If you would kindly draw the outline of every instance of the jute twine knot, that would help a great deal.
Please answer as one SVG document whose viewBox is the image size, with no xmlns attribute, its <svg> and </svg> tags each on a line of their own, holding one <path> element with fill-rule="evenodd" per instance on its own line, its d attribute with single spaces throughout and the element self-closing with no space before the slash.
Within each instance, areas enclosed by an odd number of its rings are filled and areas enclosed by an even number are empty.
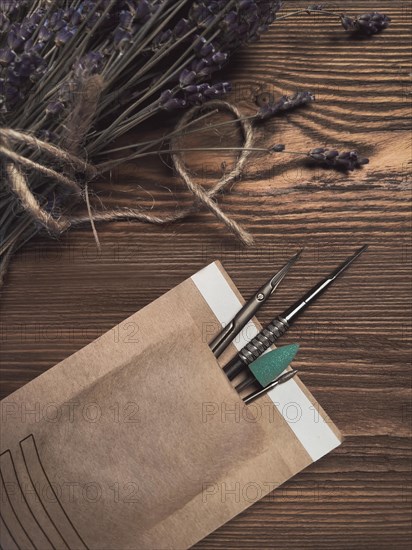
<svg viewBox="0 0 412 550">
<path fill-rule="evenodd" d="M 6 182 L 18 198 L 23 208 L 32 215 L 33 219 L 52 234 L 59 235 L 72 226 L 91 223 L 96 243 L 100 246 L 95 226 L 97 221 L 136 220 L 156 224 L 167 224 L 184 218 L 199 210 L 202 206 L 207 208 L 234 234 L 247 246 L 253 242 L 252 236 L 230 217 L 224 213 L 217 203 L 215 197 L 238 179 L 250 154 L 250 149 L 253 143 L 253 128 L 251 122 L 242 116 L 235 106 L 227 102 L 216 100 L 208 102 L 206 106 L 195 107 L 185 113 L 179 121 L 170 144 L 171 150 L 175 149 L 179 134 L 182 135 L 184 127 L 201 111 L 208 109 L 216 109 L 228 112 L 238 119 L 243 139 L 243 144 L 241 152 L 232 171 L 224 175 L 209 189 L 204 188 L 193 180 L 185 164 L 181 153 L 171 152 L 172 162 L 177 173 L 194 196 L 195 200 L 192 205 L 167 216 L 156 216 L 148 214 L 137 208 L 117 208 L 109 210 L 92 211 L 88 193 L 88 182 L 97 175 L 98 171 L 89 163 L 75 154 L 37 138 L 28 133 L 6 128 L 0 128 L 0 153 L 4 160 Z M 54 180 L 75 197 L 85 199 L 89 214 L 80 216 L 66 214 L 58 215 L 52 211 L 46 210 L 32 191 L 25 169 L 29 169 L 34 172 Z M 16 144 L 19 149 L 23 146 L 38 152 L 39 161 L 35 161 L 15 151 Z M 81 187 L 76 178 L 76 172 L 84 175 L 85 185 Z M 51 162 L 46 164 L 48 158 Z"/>
</svg>

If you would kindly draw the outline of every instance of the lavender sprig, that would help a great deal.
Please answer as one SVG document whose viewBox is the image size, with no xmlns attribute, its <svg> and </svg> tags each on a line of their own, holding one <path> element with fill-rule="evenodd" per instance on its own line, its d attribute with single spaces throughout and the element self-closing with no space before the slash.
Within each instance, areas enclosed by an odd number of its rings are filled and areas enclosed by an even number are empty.
<svg viewBox="0 0 412 550">
<path fill-rule="evenodd" d="M 285 144 L 275 144 L 269 148 L 269 153 L 284 153 L 296 156 L 303 156 L 326 168 L 332 168 L 341 171 L 352 171 L 360 167 L 369 163 L 369 159 L 365 157 L 360 156 L 356 150 L 339 152 L 338 150 L 321 147 L 314 148 L 305 153 L 287 150 Z"/>
<path fill-rule="evenodd" d="M 351 31 L 358 34 L 369 35 L 377 34 L 385 29 L 389 26 L 391 19 L 387 15 L 377 12 L 371 12 L 359 16 L 354 19 L 346 15 L 342 16 L 341 19 L 342 24 L 345 30 Z"/>
<path fill-rule="evenodd" d="M 385 14 L 378 12 L 372 12 L 360 15 L 354 18 L 344 13 L 339 13 L 328 10 L 325 4 L 311 4 L 307 8 L 288 13 L 278 18 L 278 20 L 281 20 L 298 15 L 305 14 L 317 14 L 334 17 L 338 18 L 345 30 L 358 35 L 369 36 L 379 33 L 388 27 L 391 21 L 391 18 Z"/>
<path fill-rule="evenodd" d="M 310 159 L 319 163 L 326 167 L 328 167 L 344 171 L 353 171 L 353 170 L 369 163 L 369 159 L 361 156 L 355 151 L 348 151 L 340 152 L 336 150 L 320 147 L 309 150 L 308 154 Z"/>
<path fill-rule="evenodd" d="M 304 157 L 321 165 L 326 168 L 330 168 L 344 172 L 352 171 L 360 167 L 369 163 L 369 159 L 364 157 L 360 157 L 356 151 L 346 151 L 340 152 L 336 150 L 328 149 L 319 147 L 312 149 L 307 153 L 303 152 L 287 150 L 285 144 L 278 143 L 268 148 L 262 147 L 252 147 L 248 148 L 232 146 L 225 147 L 221 146 L 217 147 L 210 147 L 206 146 L 198 147 L 185 147 L 177 149 L 164 149 L 142 152 L 138 152 L 126 157 L 126 161 L 144 158 L 150 156 L 156 156 L 164 154 L 173 154 L 185 152 L 200 152 L 211 151 L 215 152 L 230 151 L 242 151 L 270 153 L 283 153 L 300 157 Z M 97 166 L 109 167 L 111 169 L 117 165 L 119 161 L 115 160 Z"/>
<path fill-rule="evenodd" d="M 288 111 L 308 104 L 315 100 L 315 96 L 309 91 L 298 91 L 292 96 L 283 95 L 277 102 L 270 102 L 261 106 L 258 112 L 255 116 L 256 120 L 265 120 L 274 116 L 282 112 Z"/>
<path fill-rule="evenodd" d="M 369 163 L 369 159 L 365 157 L 361 157 L 356 151 L 344 151 L 340 152 L 334 149 L 330 149 L 322 147 L 313 148 L 308 153 L 287 150 L 285 144 L 275 144 L 269 148 L 268 152 L 273 153 L 283 153 L 295 156 L 303 156 L 326 168 L 331 168 L 336 170 L 345 172 L 354 170 Z"/>
</svg>

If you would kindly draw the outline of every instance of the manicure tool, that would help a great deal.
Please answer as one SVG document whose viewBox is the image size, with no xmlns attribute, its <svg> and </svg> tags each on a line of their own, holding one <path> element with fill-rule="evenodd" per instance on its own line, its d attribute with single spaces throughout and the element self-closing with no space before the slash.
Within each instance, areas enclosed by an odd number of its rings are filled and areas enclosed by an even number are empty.
<svg viewBox="0 0 412 550">
<path fill-rule="evenodd" d="M 298 369 L 293 369 L 283 374 L 266 387 L 251 394 L 244 398 L 243 401 L 247 404 L 251 403 L 260 397 L 264 395 L 277 386 L 286 382 L 292 378 L 298 373 Z"/>
<path fill-rule="evenodd" d="M 248 366 L 250 371 L 246 379 L 239 384 L 235 388 L 239 393 L 248 387 L 257 383 L 263 388 L 264 388 L 279 377 L 286 369 L 292 361 L 298 352 L 299 346 L 298 344 L 291 344 L 289 345 L 281 346 L 264 354 L 254 361 Z"/>
<path fill-rule="evenodd" d="M 282 269 L 268 280 L 239 311 L 234 317 L 212 341 L 210 347 L 215 356 L 219 357 L 239 333 L 254 316 L 260 308 L 274 292 L 289 271 L 292 266 L 301 255 L 302 251 L 300 249 L 282 268 Z"/>
<path fill-rule="evenodd" d="M 351 265 L 353 261 L 357 258 L 367 249 L 367 245 L 364 245 L 330 274 L 329 276 L 316 285 L 301 298 L 279 316 L 275 318 L 254 338 L 224 367 L 224 370 L 230 380 L 236 377 L 242 370 L 259 357 L 276 341 L 286 332 L 297 317 L 301 313 L 319 296 Z"/>
</svg>

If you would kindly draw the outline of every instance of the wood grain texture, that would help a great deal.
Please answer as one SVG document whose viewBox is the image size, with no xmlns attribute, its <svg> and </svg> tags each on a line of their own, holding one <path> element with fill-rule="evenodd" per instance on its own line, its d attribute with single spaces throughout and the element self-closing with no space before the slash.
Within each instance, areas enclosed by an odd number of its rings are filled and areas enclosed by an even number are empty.
<svg viewBox="0 0 412 550">
<path fill-rule="evenodd" d="M 274 25 L 261 42 L 238 54 L 229 75 L 237 83 L 232 98 L 245 113 L 252 111 L 254 95 L 263 90 L 286 94 L 297 89 L 312 89 L 319 100 L 312 106 L 266 123 L 255 136 L 259 146 L 285 142 L 291 149 L 305 151 L 318 144 L 357 149 L 372 160 L 365 169 L 348 175 L 311 168 L 285 156 L 253 156 L 242 180 L 218 202 L 256 236 L 256 246 L 246 250 L 237 244 L 207 211 L 173 226 L 158 227 L 122 222 L 98 227 L 103 252 L 97 253 L 89 228 L 70 232 L 57 242 L 39 236 L 14 258 L 1 301 L 1 391 L 3 398 L 216 258 L 221 260 L 245 297 L 299 247 L 306 246 L 302 258 L 259 317 L 263 324 L 360 245 L 368 242 L 371 248 L 336 285 L 326 293 L 284 338 L 283 343 L 300 342 L 301 348 L 295 364 L 301 371 L 301 377 L 346 436 L 343 446 L 258 502 L 196 546 L 199 550 L 236 548 L 317 549 L 409 549 L 411 542 L 411 460 L 410 429 L 412 420 L 410 331 L 411 327 L 410 230 L 411 215 L 410 144 L 411 56 L 410 31 L 412 16 L 408 2 L 346 1 L 348 13 L 358 14 L 377 9 L 392 16 L 392 26 L 381 35 L 365 40 L 353 39 L 330 21 L 307 16 Z M 184 192 L 181 185 L 157 158 L 147 162 L 125 165 L 95 189 L 98 198 L 109 204 L 141 203 L 157 212 L 171 212 Z M 206 154 L 187 157 L 191 167 L 206 186 L 220 174 L 222 160 L 231 163 L 231 156 Z M 307 2 L 292 2 L 304 8 Z"/>
</svg>

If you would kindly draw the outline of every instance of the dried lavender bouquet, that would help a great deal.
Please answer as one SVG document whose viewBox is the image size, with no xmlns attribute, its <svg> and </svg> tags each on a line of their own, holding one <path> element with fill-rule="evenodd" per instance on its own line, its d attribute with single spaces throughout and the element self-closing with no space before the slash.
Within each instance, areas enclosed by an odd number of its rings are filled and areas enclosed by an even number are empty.
<svg viewBox="0 0 412 550">
<path fill-rule="evenodd" d="M 0 0 L 0 149 L 2 172 L 0 195 L 0 280 L 13 252 L 39 231 L 45 228 L 48 233 L 58 235 L 74 223 L 82 223 L 84 218 L 67 215 L 67 207 L 80 198 L 88 203 L 87 183 L 96 173 L 95 166 L 105 170 L 113 165 L 102 160 L 115 151 L 112 142 L 155 115 L 212 102 L 230 90 L 230 83 L 219 78 L 219 70 L 239 47 L 259 39 L 276 17 L 281 5 L 280 0 L 197 0 Z M 316 148 L 307 154 L 326 165 L 352 169 L 366 162 L 354 152 L 341 153 Z M 352 21 L 342 15 L 327 12 L 321 4 L 309 7 L 306 13 L 321 12 L 339 17 L 348 30 L 377 32 L 386 26 L 380 15 Z M 258 121 L 311 101 L 313 97 L 308 91 L 262 107 L 253 119 Z M 133 144 L 133 159 L 154 151 L 163 139 Z M 168 220 L 143 215 L 131 209 L 118 213 L 118 217 L 131 217 L 161 223 Z M 204 194 L 199 198 L 220 215 L 211 197 Z M 251 126 L 235 109 L 230 109 L 238 120 L 243 120 L 245 136 Z M 272 147 L 271 152 L 284 152 L 284 146 Z"/>
</svg>

